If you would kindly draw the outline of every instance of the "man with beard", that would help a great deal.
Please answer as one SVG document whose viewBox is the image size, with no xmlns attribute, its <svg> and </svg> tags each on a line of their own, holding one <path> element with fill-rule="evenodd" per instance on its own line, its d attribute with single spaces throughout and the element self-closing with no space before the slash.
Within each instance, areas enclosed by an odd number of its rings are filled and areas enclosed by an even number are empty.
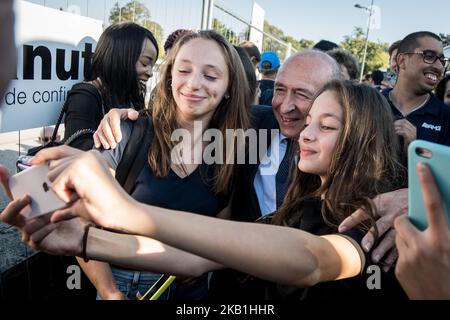
<svg viewBox="0 0 450 320">
<path fill-rule="evenodd" d="M 390 104 L 396 121 L 394 122 L 396 133 L 403 138 L 405 150 L 413 140 L 420 139 L 450 146 L 450 108 L 437 99 L 432 93 L 448 65 L 448 58 L 444 57 L 442 39 L 432 32 L 421 31 L 410 34 L 403 39 L 399 47 L 397 55 L 398 73 L 398 80 L 393 90 L 388 89 L 383 92 Z"/>
</svg>

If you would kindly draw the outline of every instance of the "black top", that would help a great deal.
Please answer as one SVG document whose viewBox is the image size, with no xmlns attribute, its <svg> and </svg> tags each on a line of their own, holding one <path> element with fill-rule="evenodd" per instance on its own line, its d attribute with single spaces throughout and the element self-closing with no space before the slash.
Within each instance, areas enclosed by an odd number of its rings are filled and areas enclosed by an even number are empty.
<svg viewBox="0 0 450 320">
<path fill-rule="evenodd" d="M 398 282 L 395 278 L 393 270 L 387 274 L 381 271 L 381 276 L 380 280 L 381 290 L 370 290 L 367 285 L 367 280 L 373 273 L 367 271 L 370 264 L 370 255 L 363 253 L 359 245 L 365 233 L 355 229 L 342 233 L 342 235 L 354 240 L 354 244 L 358 250 L 364 257 L 364 265 L 360 275 L 346 279 L 319 283 L 311 287 L 304 289 L 290 286 L 267 283 L 265 299 L 284 300 L 320 300 L 343 299 L 351 298 L 354 299 L 365 299 L 380 298 L 384 299 L 395 298 L 406 298 Z M 339 234 L 336 228 L 327 224 L 324 220 L 320 210 L 321 202 L 317 200 L 306 200 L 301 204 L 301 208 L 294 216 L 289 218 L 289 225 L 318 236 L 330 234 Z"/>
<path fill-rule="evenodd" d="M 259 300 L 263 299 L 272 300 L 331 300 L 352 298 L 353 299 L 407 299 L 392 270 L 388 273 L 381 272 L 380 282 L 381 290 L 369 290 L 367 283 L 368 278 L 374 273 L 367 271 L 370 263 L 369 255 L 363 253 L 359 245 L 364 235 L 360 230 L 353 229 L 342 234 L 342 236 L 350 238 L 361 255 L 362 260 L 365 264 L 360 275 L 351 278 L 340 280 L 320 283 L 305 289 L 292 286 L 282 285 L 255 278 L 229 269 L 212 279 L 210 294 L 214 300 L 232 299 L 241 300 Z M 336 228 L 326 224 L 320 212 L 320 200 L 309 200 L 302 203 L 295 215 L 289 218 L 289 225 L 315 235 L 338 234 Z M 266 218 L 266 222 L 271 221 Z"/>
<path fill-rule="evenodd" d="M 228 202 L 228 198 L 224 195 L 216 195 L 213 190 L 212 178 L 214 174 L 214 166 L 201 165 L 187 177 L 181 179 L 172 169 L 166 177 L 156 177 L 148 163 L 147 162 L 137 178 L 135 187 L 131 195 L 135 200 L 146 204 L 174 210 L 185 211 L 196 213 L 209 216 L 215 216 L 227 206 Z M 103 150 L 102 153 L 105 158 L 113 169 L 117 168 L 131 133 L 132 125 L 131 121 L 126 121 L 121 124 L 122 139 L 115 150 Z"/>
<path fill-rule="evenodd" d="M 215 217 L 228 205 L 229 198 L 224 195 L 216 195 L 213 191 L 212 177 L 214 176 L 214 166 L 210 165 L 199 165 L 195 171 L 185 178 L 180 178 L 172 169 L 166 177 L 156 177 L 147 161 L 137 178 L 135 185 L 130 195 L 136 200 L 142 203 L 156 206 L 168 209 L 190 212 Z M 102 154 L 113 169 L 117 169 L 131 134 L 133 124 L 129 121 L 125 121 L 121 123 L 122 140 L 114 150 L 101 150 Z M 204 274 L 192 284 L 188 283 L 178 283 L 170 296 L 175 298 L 180 296 L 184 299 L 198 287 L 207 287 L 207 274 Z M 128 270 L 120 267 L 116 266 L 114 267 L 124 270 Z"/>
<path fill-rule="evenodd" d="M 432 94 L 428 102 L 422 107 L 416 110 L 404 117 L 401 112 L 397 109 L 389 98 L 389 94 L 393 89 L 385 89 L 383 93 L 391 107 L 395 120 L 406 118 L 410 122 L 417 128 L 417 139 L 419 139 L 445 145 L 450 147 L 450 107 L 446 105 Z"/>
<path fill-rule="evenodd" d="M 87 129 L 96 130 L 103 116 L 103 111 L 101 103 L 101 98 L 98 99 L 93 95 L 87 92 L 80 91 L 71 95 L 68 101 L 67 111 L 65 117 L 65 126 L 64 141 L 79 130 Z M 93 139 L 92 135 L 84 135 L 72 142 L 71 146 L 85 151 L 93 148 Z"/>
<path fill-rule="evenodd" d="M 69 96 L 67 103 L 67 111 L 65 115 L 65 128 L 64 141 L 80 130 L 89 129 L 96 131 L 103 117 L 112 107 L 117 108 L 130 108 L 134 106 L 131 104 L 120 104 L 114 96 L 108 97 L 107 101 L 103 100 L 101 94 L 93 84 L 86 82 L 83 84 L 92 86 L 96 90 L 89 90 L 98 94 L 98 98 L 86 90 L 81 91 L 79 90 Z M 81 136 L 74 141 L 70 146 L 86 151 L 92 149 L 94 144 L 92 134 L 87 134 Z M 78 85 L 79 84 L 75 84 L 74 87 Z"/>
</svg>

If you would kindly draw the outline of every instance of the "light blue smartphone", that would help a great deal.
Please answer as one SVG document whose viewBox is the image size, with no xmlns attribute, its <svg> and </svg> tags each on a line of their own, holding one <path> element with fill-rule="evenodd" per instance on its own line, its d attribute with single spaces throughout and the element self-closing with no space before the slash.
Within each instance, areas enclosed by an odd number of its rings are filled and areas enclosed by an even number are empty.
<svg viewBox="0 0 450 320">
<path fill-rule="evenodd" d="M 416 140 L 409 145 L 408 152 L 408 175 L 409 197 L 409 217 L 412 223 L 420 230 L 425 230 L 428 226 L 427 216 L 424 207 L 422 192 L 417 173 L 417 164 L 421 162 L 427 165 L 432 173 L 439 189 L 448 225 L 450 228 L 450 147 L 421 140 Z"/>
</svg>

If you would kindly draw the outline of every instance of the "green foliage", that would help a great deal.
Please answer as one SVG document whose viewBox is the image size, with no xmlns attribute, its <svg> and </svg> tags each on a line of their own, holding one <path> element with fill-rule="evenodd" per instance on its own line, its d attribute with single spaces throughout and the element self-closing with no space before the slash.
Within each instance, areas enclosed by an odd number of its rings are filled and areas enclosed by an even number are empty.
<svg viewBox="0 0 450 320">
<path fill-rule="evenodd" d="M 264 23 L 264 31 L 285 42 L 291 44 L 293 49 L 300 51 L 305 49 L 312 48 L 314 44 L 314 41 L 305 39 L 297 40 L 290 36 L 285 35 L 283 31 L 279 28 L 271 24 L 266 20 Z M 277 52 L 282 60 L 286 59 L 285 58 L 286 52 L 286 46 L 281 44 L 278 42 L 270 38 L 271 37 L 264 36 L 263 43 L 263 50 L 268 50 Z"/>
<path fill-rule="evenodd" d="M 164 32 L 162 27 L 157 23 L 151 20 L 150 10 L 142 3 L 139 1 L 133 0 L 123 5 L 125 6 L 120 7 L 117 1 L 110 12 L 109 21 L 111 24 L 123 22 L 134 22 L 148 29 L 152 32 L 156 39 L 158 43 L 160 55 L 161 56 L 164 54 L 162 46 L 163 42 Z"/>
<path fill-rule="evenodd" d="M 264 31 L 276 38 L 287 43 L 291 43 L 293 49 L 300 51 L 307 48 L 312 48 L 314 41 L 304 39 L 296 40 L 291 36 L 286 36 L 281 29 L 271 24 L 266 20 L 264 23 Z M 228 39 L 233 44 L 237 45 L 244 40 L 248 40 L 250 32 L 248 27 L 243 30 L 239 33 L 237 33 L 228 27 L 218 19 L 214 18 L 212 25 L 213 29 Z M 278 53 L 281 60 L 284 60 L 286 55 L 287 47 L 270 37 L 264 35 L 263 40 L 263 51 L 274 51 Z"/>
<path fill-rule="evenodd" d="M 284 41 L 288 43 L 291 43 L 293 48 L 297 50 L 297 51 L 301 51 L 305 49 L 309 49 L 313 47 L 315 43 L 313 40 L 302 39 L 300 40 L 299 41 L 290 36 L 285 36 L 281 39 Z"/>
<path fill-rule="evenodd" d="M 223 23 L 219 20 L 215 18 L 214 17 L 212 24 L 212 28 L 217 32 L 223 36 L 231 43 L 235 45 L 238 45 L 241 40 L 247 39 L 246 36 L 242 37 L 235 32 L 230 28 L 229 28 Z"/>
<path fill-rule="evenodd" d="M 277 53 L 282 61 L 286 58 L 286 46 L 271 38 L 265 35 L 264 34 L 263 41 L 263 51 L 273 51 Z M 266 19 L 264 22 L 264 32 L 270 34 L 276 38 L 281 39 L 285 36 L 283 31 L 275 26 L 270 24 Z"/>
<path fill-rule="evenodd" d="M 389 57 L 388 52 L 389 44 L 385 43 L 379 43 L 368 40 L 366 62 L 364 73 L 366 74 L 371 72 L 376 69 L 386 69 L 389 65 Z M 365 40 L 365 35 L 362 28 L 356 27 L 354 33 L 351 35 L 344 37 L 344 41 L 339 46 L 355 55 L 361 65 L 362 63 L 364 54 Z"/>
</svg>

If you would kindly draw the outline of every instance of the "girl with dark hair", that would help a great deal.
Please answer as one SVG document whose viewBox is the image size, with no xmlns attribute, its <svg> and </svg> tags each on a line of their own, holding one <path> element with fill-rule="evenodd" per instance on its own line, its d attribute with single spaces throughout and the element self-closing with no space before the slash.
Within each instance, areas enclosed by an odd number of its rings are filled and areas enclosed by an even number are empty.
<svg viewBox="0 0 450 320">
<path fill-rule="evenodd" d="M 248 86 L 249 90 L 248 90 L 250 97 L 250 101 L 252 101 L 252 104 L 258 104 L 259 98 L 259 93 L 257 89 L 259 89 L 257 86 L 257 80 L 254 68 L 249 56 L 247 52 L 244 48 L 237 46 L 233 46 L 239 55 L 240 58 L 243 65 L 248 83 Z"/>
<path fill-rule="evenodd" d="M 158 44 L 152 33 L 147 29 L 134 23 L 122 23 L 109 26 L 101 35 L 92 58 L 92 64 L 84 83 L 75 85 L 74 88 L 84 88 L 84 90 L 78 90 L 68 98 L 68 107 L 65 119 L 65 140 L 81 135 L 76 139 L 69 145 L 82 150 L 88 150 L 93 148 L 93 133 L 97 128 L 104 115 L 112 108 L 133 108 L 137 110 L 144 110 L 145 83 L 153 74 L 152 70 L 158 58 Z M 117 290 L 111 270 L 108 265 L 101 263 L 86 264 L 82 259 L 77 259 L 80 265 L 99 293 L 99 296 L 105 299 L 120 298 L 124 296 Z"/>
<path fill-rule="evenodd" d="M 78 91 L 69 97 L 68 108 L 65 119 L 65 141 L 79 132 L 94 132 L 105 114 L 112 108 L 134 108 L 138 110 L 144 109 L 145 82 L 153 75 L 152 70 L 158 58 L 158 45 L 156 39 L 149 30 L 134 23 L 122 23 L 109 26 L 102 34 L 99 40 L 94 54 L 93 54 L 91 67 L 84 84 L 76 84 L 74 88 L 86 88 L 86 84 L 96 89 Z M 93 147 L 93 136 L 86 134 L 77 139 L 70 146 L 87 151 Z"/>
<path fill-rule="evenodd" d="M 29 244 L 56 254 L 71 254 L 143 268 L 150 268 L 186 274 L 194 274 L 200 270 L 221 268 L 221 264 L 269 281 L 266 292 L 268 298 L 296 299 L 300 298 L 333 299 L 351 296 L 358 298 L 374 295 L 385 298 L 391 294 L 401 294 L 396 281 L 382 280 L 382 290 L 370 290 L 364 277 L 367 264 L 366 256 L 359 244 L 365 229 L 370 228 L 377 234 L 373 219 L 377 212 L 371 199 L 377 194 L 396 189 L 404 180 L 403 169 L 396 159 L 397 139 L 392 125 L 392 117 L 388 104 L 376 90 L 366 85 L 335 81 L 328 84 L 315 98 L 306 120 L 306 126 L 299 138 L 300 153 L 299 170 L 291 185 L 283 205 L 272 219 L 275 225 L 226 221 L 140 204 L 130 197 L 114 182 L 99 154 L 94 151 L 84 154 L 69 165 L 52 164 L 55 175 L 65 169 L 54 181 L 53 186 L 56 193 L 67 202 L 76 198 L 88 210 L 81 210 L 76 206 L 55 213 L 52 218 L 53 223 L 42 228 L 48 221 L 42 221 L 27 225 L 24 239 L 32 239 Z M 360 206 L 372 217 L 367 225 L 357 229 L 339 232 L 336 226 Z M 104 230 L 86 228 L 78 219 L 56 222 L 79 216 L 106 227 L 140 236 L 120 235 Z M 3 219 L 18 226 L 22 223 L 14 217 L 27 202 L 23 199 L 20 205 L 16 202 L 3 212 Z M 51 149 L 40 160 L 58 157 Z M 67 241 L 56 243 L 59 237 Z M 204 258 L 193 259 L 197 255 Z"/>
</svg>

